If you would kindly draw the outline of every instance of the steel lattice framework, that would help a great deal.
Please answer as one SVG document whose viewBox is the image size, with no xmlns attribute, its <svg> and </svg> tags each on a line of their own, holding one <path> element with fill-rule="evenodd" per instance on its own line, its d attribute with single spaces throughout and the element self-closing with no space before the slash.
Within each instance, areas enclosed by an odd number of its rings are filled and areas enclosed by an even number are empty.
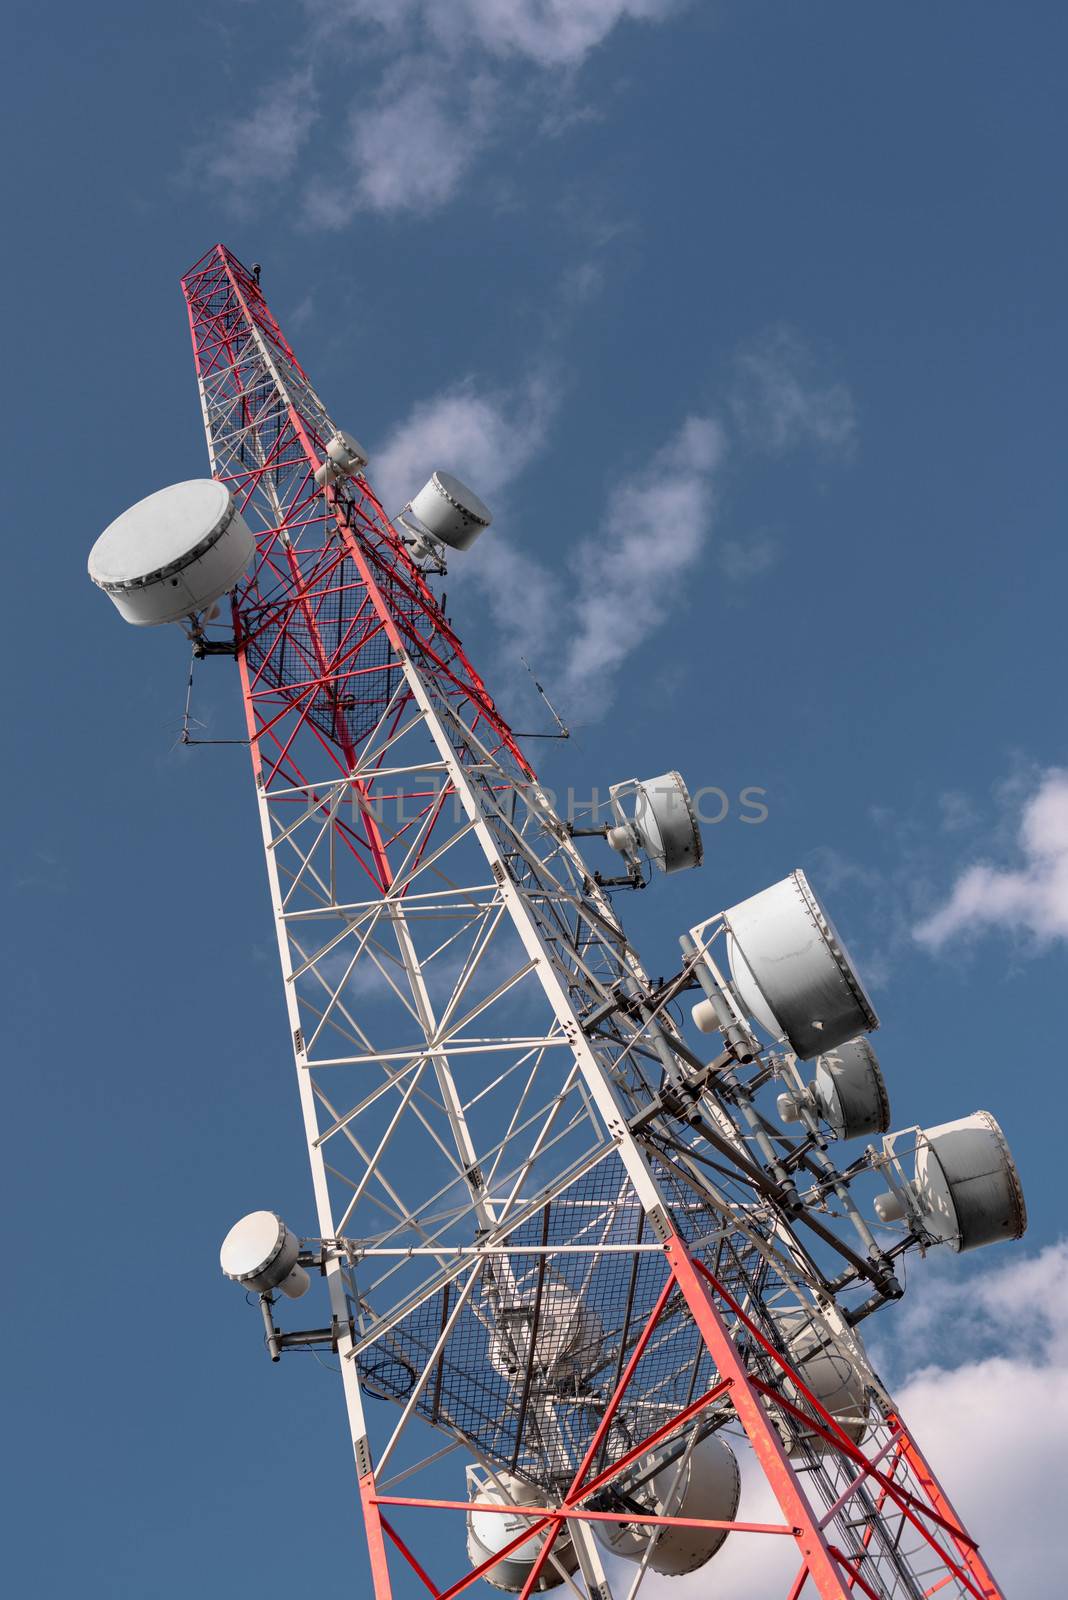
<svg viewBox="0 0 1068 1600">
<path fill-rule="evenodd" d="M 641 1585 L 650 1551 L 619 1589 L 591 1533 L 598 1520 L 662 1527 L 674 1519 L 636 1514 L 626 1476 L 653 1446 L 725 1429 L 774 1492 L 780 1521 L 732 1525 L 738 1538 L 792 1540 L 797 1570 L 788 1597 L 996 1597 L 1001 1593 L 867 1360 L 846 1304 L 885 1299 L 889 1262 L 840 1241 L 814 1205 L 800 1205 L 745 1089 L 769 1075 L 759 1056 L 746 1071 L 695 1057 L 669 1008 L 705 951 L 699 938 L 676 980 L 655 987 L 463 648 L 422 571 L 362 474 L 319 486 L 313 475 L 336 428 L 265 302 L 256 277 L 218 245 L 183 278 L 212 474 L 229 487 L 258 540 L 253 568 L 232 597 L 232 622 L 318 1222 L 311 1248 L 328 1289 L 330 1326 L 292 1337 L 327 1342 L 338 1352 L 376 1598 L 390 1597 L 399 1571 L 440 1600 L 464 1591 L 489 1565 L 442 1572 L 440 1511 L 460 1516 L 468 1501 L 431 1496 L 446 1457 L 477 1462 L 485 1482 L 509 1472 L 531 1488 L 512 1547 L 539 1548 L 523 1596 L 552 1568 L 573 1593 L 602 1599 Z M 844 1343 L 868 1385 L 864 1446 L 808 1389 L 783 1333 L 801 1326 Z M 587 1357 L 548 1383 L 545 1350 L 560 1333 L 560 1307 L 581 1307 Z M 815 1182 L 845 1194 L 825 1153 L 815 1149 Z M 579 1563 L 572 1575 L 554 1552 L 566 1529 Z"/>
</svg>

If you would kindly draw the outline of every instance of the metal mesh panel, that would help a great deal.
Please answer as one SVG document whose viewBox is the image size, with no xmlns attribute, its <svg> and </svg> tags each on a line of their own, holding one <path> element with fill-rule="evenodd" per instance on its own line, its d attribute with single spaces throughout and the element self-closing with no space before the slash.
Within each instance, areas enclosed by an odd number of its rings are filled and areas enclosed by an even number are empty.
<svg viewBox="0 0 1068 1600">
<path fill-rule="evenodd" d="M 302 706 L 307 703 L 308 720 L 328 738 L 343 746 L 356 747 L 377 724 L 396 689 L 400 671 L 387 635 L 376 619 L 353 627 L 366 595 L 354 563 L 348 556 L 336 563 L 323 583 L 308 590 L 307 605 L 281 611 L 265 606 L 262 621 L 253 612 L 248 619 L 251 635 L 246 652 L 253 678 L 283 690 L 290 689 Z M 311 693 L 309 681 L 322 677 L 323 683 Z"/>
<path fill-rule="evenodd" d="M 636 1198 L 618 1165 L 606 1160 L 511 1234 L 508 1257 L 491 1257 L 451 1331 L 417 1403 L 422 1416 L 466 1435 L 485 1456 L 546 1487 L 569 1479 L 588 1446 L 665 1283 L 666 1265 L 659 1251 L 629 1251 L 604 1247 L 648 1242 L 649 1234 Z M 715 1370 L 680 1295 L 673 1292 L 635 1372 L 611 1431 L 605 1459 L 611 1462 L 715 1384 Z M 363 1382 L 372 1391 L 404 1403 L 425 1368 L 458 1300 L 455 1282 L 423 1302 L 408 1318 L 357 1357 Z M 553 1253 L 554 1246 L 590 1243 L 594 1250 Z M 708 1212 L 695 1225 L 708 1232 Z"/>
</svg>

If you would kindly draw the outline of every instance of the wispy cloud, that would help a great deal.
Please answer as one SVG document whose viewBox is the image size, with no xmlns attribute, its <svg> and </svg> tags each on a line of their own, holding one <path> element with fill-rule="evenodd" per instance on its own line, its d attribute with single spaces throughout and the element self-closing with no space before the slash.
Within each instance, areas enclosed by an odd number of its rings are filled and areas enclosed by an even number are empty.
<svg viewBox="0 0 1068 1600">
<path fill-rule="evenodd" d="M 978 1271 L 974 1262 L 944 1253 L 932 1255 L 923 1274 L 883 1327 L 872 1326 L 888 1340 L 880 1354 L 880 1365 L 906 1377 L 911 1373 L 947 1364 L 947 1354 L 972 1363 L 991 1358 L 1010 1348 L 1035 1365 L 1049 1358 L 1068 1369 L 1068 1240 L 1062 1240 L 1031 1255 L 1017 1251 L 999 1252 L 993 1266 Z"/>
<path fill-rule="evenodd" d="M 912 951 L 911 934 L 915 913 L 914 899 L 922 893 L 926 857 L 912 845 L 909 828 L 900 826 L 889 814 L 881 820 L 874 816 L 883 843 L 892 836 L 894 858 L 891 865 L 876 866 L 871 860 L 857 861 L 828 845 L 817 845 L 806 853 L 804 866 L 819 895 L 830 902 L 841 925 L 848 926 L 850 947 L 866 983 L 876 992 L 886 985 L 903 952 Z"/>
<path fill-rule="evenodd" d="M 435 469 L 443 466 L 470 480 L 479 491 L 491 497 L 506 489 L 543 449 L 560 393 L 546 376 L 537 373 L 508 389 L 480 389 L 473 377 L 417 404 L 375 454 L 373 476 L 388 506 L 395 509 L 406 503 Z"/>
<path fill-rule="evenodd" d="M 345 227 L 359 211 L 424 214 L 438 209 L 453 198 L 492 130 L 497 86 L 489 72 L 476 73 L 456 84 L 443 74 L 440 63 L 426 59 L 401 63 L 388 70 L 375 93 L 361 101 L 351 115 L 347 144 L 340 151 L 349 171 L 342 181 L 321 179 L 308 191 L 307 210 L 310 221 L 329 227 Z"/>
<path fill-rule="evenodd" d="M 656 629 L 679 601 L 682 576 L 699 561 L 713 520 L 715 477 L 727 451 L 723 428 L 712 417 L 690 417 L 641 472 L 624 480 L 611 496 L 599 532 L 579 545 L 574 564 L 577 588 L 563 674 L 570 697 L 582 703 L 610 698 L 609 686 L 622 661 Z"/>
<path fill-rule="evenodd" d="M 505 390 L 480 390 L 472 378 L 416 405 L 375 454 L 371 474 L 391 512 L 408 502 L 435 469 L 444 467 L 472 484 L 498 514 L 512 485 L 544 448 L 562 391 L 561 385 L 540 372 Z M 457 563 L 456 583 L 476 585 L 499 633 L 508 637 L 513 667 L 517 656 L 539 648 L 557 627 L 561 601 L 557 575 L 524 551 L 506 513 L 479 546 L 473 563 Z"/>
<path fill-rule="evenodd" d="M 599 530 L 578 544 L 572 583 L 524 550 L 505 519 L 479 544 L 477 557 L 468 567 L 457 564 L 457 582 L 476 584 L 513 658 L 533 648 L 542 662 L 550 654 L 563 664 L 546 676 L 563 690 L 572 711 L 609 704 L 613 678 L 625 659 L 660 624 L 679 597 L 681 576 L 699 561 L 712 523 L 714 479 L 726 449 L 723 430 L 711 417 L 689 417 L 642 471 L 623 480 L 608 501 Z M 390 507 L 404 504 L 437 466 L 448 466 L 493 501 L 507 491 L 543 448 L 559 397 L 559 387 L 539 376 L 509 391 L 481 394 L 470 381 L 415 407 L 376 454 L 371 470 Z"/>
<path fill-rule="evenodd" d="M 1068 770 L 1059 768 L 1047 770 L 1023 804 L 1017 829 L 1017 865 L 1000 866 L 980 860 L 964 868 L 944 904 L 916 925 L 913 937 L 929 949 L 938 950 L 954 939 L 972 937 L 996 929 L 1029 935 L 1039 948 L 1059 939 L 1068 939 Z"/>
<path fill-rule="evenodd" d="M 520 57 L 544 67 L 577 66 L 623 21 L 658 21 L 679 10 L 684 0 L 336 0 L 311 0 L 310 10 L 336 18 L 346 16 L 380 27 L 394 39 L 423 35 L 432 38 L 440 48 L 454 55 L 475 47 L 499 58 Z"/>
<path fill-rule="evenodd" d="M 624 661 L 678 604 L 682 576 L 700 560 L 713 520 L 715 475 L 727 450 L 723 430 L 712 417 L 688 418 L 642 471 L 623 480 L 610 498 L 598 531 L 578 544 L 572 583 L 524 550 L 506 522 L 480 543 L 476 560 L 458 571 L 459 584 L 477 583 L 493 620 L 515 656 L 533 647 L 542 661 L 549 652 L 563 664 L 548 675 L 565 694 L 572 710 L 609 704 L 613 678 Z M 510 391 L 484 394 L 470 381 L 417 406 L 376 454 L 371 471 L 391 508 L 404 504 L 437 466 L 448 466 L 493 501 L 506 492 L 543 448 L 559 397 L 559 387 L 539 376 Z"/>
<path fill-rule="evenodd" d="M 944 833 L 959 833 L 974 827 L 978 819 L 976 809 L 970 797 L 962 791 L 954 790 L 947 790 L 938 795 L 938 804 L 941 815 L 940 827 Z"/>
<path fill-rule="evenodd" d="M 769 330 L 739 352 L 736 362 L 737 377 L 730 405 L 741 437 L 751 448 L 777 456 L 804 446 L 838 454 L 850 451 L 857 432 L 856 406 L 850 390 L 843 382 L 827 382 L 818 371 L 812 352 L 791 329 L 781 327 Z"/>
<path fill-rule="evenodd" d="M 317 117 L 317 96 L 311 69 L 301 64 L 269 87 L 250 111 L 224 125 L 199 152 L 195 160 L 196 174 L 227 190 L 239 207 L 249 207 L 260 189 L 291 177 Z"/>
<path fill-rule="evenodd" d="M 247 209 L 265 185 L 290 179 L 320 111 L 329 159 L 315 163 L 315 177 L 304 187 L 304 212 L 311 225 L 341 229 L 360 213 L 427 215 L 453 201 L 483 153 L 511 129 L 523 139 L 558 136 L 598 117 L 598 108 L 583 97 L 577 79 L 585 60 L 622 24 L 661 22 L 682 8 L 687 0 L 303 0 L 308 24 L 293 40 L 290 70 L 251 108 L 220 128 L 198 157 L 198 170 L 225 189 L 238 209 Z M 327 71 L 359 54 L 360 84 L 356 101 L 327 92 Z M 327 108 L 336 102 L 344 108 L 331 120 Z"/>
<path fill-rule="evenodd" d="M 417 404 L 375 453 L 370 472 L 390 511 L 405 504 L 436 467 L 455 471 L 503 513 L 470 562 L 458 562 L 449 588 L 477 586 L 513 660 L 532 648 L 548 683 L 561 695 L 570 715 L 603 710 L 612 700 L 614 680 L 627 657 L 686 602 L 687 578 L 714 548 L 721 573 L 732 583 L 746 583 L 769 571 L 779 556 L 779 544 L 765 533 L 712 540 L 724 470 L 732 449 L 730 424 L 712 410 L 685 418 L 641 467 L 618 480 L 593 528 L 577 539 L 569 572 L 552 568 L 524 549 L 507 503 L 512 485 L 546 447 L 565 389 L 557 374 L 546 367 L 507 388 L 480 387 L 473 377 Z M 592 263 L 560 291 L 564 312 L 596 289 L 598 268 Z M 801 341 L 791 334 L 792 349 L 803 353 Z"/>
</svg>

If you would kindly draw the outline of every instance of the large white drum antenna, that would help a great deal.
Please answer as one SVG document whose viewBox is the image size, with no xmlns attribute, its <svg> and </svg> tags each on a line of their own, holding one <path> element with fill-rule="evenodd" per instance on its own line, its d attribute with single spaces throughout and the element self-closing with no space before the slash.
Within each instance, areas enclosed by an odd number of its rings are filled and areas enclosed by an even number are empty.
<svg viewBox="0 0 1068 1600">
<path fill-rule="evenodd" d="M 814 1080 L 798 1093 L 788 1093 L 778 1096 L 778 1111 L 784 1122 L 799 1123 L 806 1105 L 828 1126 L 835 1139 L 844 1140 L 888 1132 L 890 1125 L 889 1097 L 878 1060 L 868 1040 L 860 1036 L 817 1058 Z"/>
<path fill-rule="evenodd" d="M 492 522 L 492 513 L 472 490 L 452 474 L 436 470 L 396 520 L 403 529 L 406 541 L 415 556 L 440 560 L 443 554 L 442 545 L 458 551 L 466 551 Z"/>
<path fill-rule="evenodd" d="M 253 537 L 226 486 L 211 479 L 194 479 L 171 485 L 135 503 L 107 527 L 94 544 L 88 559 L 89 578 L 107 594 L 125 620 L 137 626 L 159 625 L 198 615 L 234 587 L 250 563 L 255 549 Z"/>
<path fill-rule="evenodd" d="M 703 847 L 699 825 L 688 789 L 680 773 L 670 771 L 646 780 L 629 779 L 612 785 L 609 792 L 616 823 L 608 829 L 607 838 L 610 845 L 631 861 L 637 861 L 643 852 L 657 869 L 667 874 L 702 865 Z M 628 801 L 633 802 L 629 815 L 624 803 Z"/>
<path fill-rule="evenodd" d="M 876 1198 L 875 1211 L 883 1223 L 908 1219 L 919 1233 L 932 1242 L 946 1242 L 956 1253 L 1023 1236 L 1027 1225 L 1026 1205 L 1017 1168 L 1000 1126 L 990 1113 L 978 1110 L 969 1116 L 928 1129 L 916 1129 L 889 1135 L 883 1140 L 884 1170 L 892 1185 L 888 1192 Z M 906 1178 L 896 1149 L 913 1133 L 914 1169 L 912 1179 Z"/>
<path fill-rule="evenodd" d="M 840 936 L 812 891 L 803 872 L 799 871 L 724 912 L 729 963 L 735 993 L 748 1013 L 773 1037 L 784 1037 L 799 1058 L 806 1060 L 836 1048 L 857 1034 L 878 1028 L 877 1016 Z"/>
</svg>

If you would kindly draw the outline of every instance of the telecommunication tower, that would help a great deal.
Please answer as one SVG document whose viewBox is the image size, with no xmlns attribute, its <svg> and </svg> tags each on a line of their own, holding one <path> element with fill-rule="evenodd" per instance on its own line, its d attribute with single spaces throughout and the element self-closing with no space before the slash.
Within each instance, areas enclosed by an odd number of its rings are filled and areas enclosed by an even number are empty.
<svg viewBox="0 0 1068 1600">
<path fill-rule="evenodd" d="M 579 827 L 559 817 L 430 587 L 451 552 L 468 550 L 492 519 L 460 480 L 439 470 L 392 521 L 369 485 L 363 448 L 328 415 L 248 269 L 219 244 L 182 278 L 212 474 L 159 491 L 120 516 L 93 546 L 89 573 L 133 624 L 181 623 L 197 655 L 232 658 L 239 676 L 317 1220 L 299 1236 L 271 1210 L 250 1213 L 224 1239 L 222 1271 L 257 1296 L 271 1360 L 298 1346 L 333 1350 L 338 1358 L 376 1600 L 419 1592 L 450 1600 L 480 1580 L 523 1597 L 556 1587 L 593 1600 L 634 1595 L 648 1575 L 677 1576 L 709 1563 L 726 1540 L 784 1540 L 795 1552 L 784 1600 L 915 1600 L 934 1595 L 998 1600 L 1001 1591 L 864 1351 L 861 1324 L 901 1296 L 900 1258 L 941 1244 L 958 1251 L 1022 1235 L 1027 1222 L 1016 1167 L 991 1115 L 891 1133 L 887 1088 L 868 1037 L 878 1020 L 840 937 L 800 870 L 681 933 L 677 971 L 653 982 L 624 932 L 617 905 L 628 888 L 701 862 L 700 832 L 679 773 L 613 783 L 610 821 Z M 763 1478 L 779 1510 L 771 1522 L 738 1521 L 739 1483 L 747 1473 Z M 298 1326 L 291 1306 L 314 1288 L 321 1310 Z M 603 855 L 604 872 L 586 865 L 576 838 Z M 693 991 L 692 1028 L 679 1005 Z"/>
</svg>

